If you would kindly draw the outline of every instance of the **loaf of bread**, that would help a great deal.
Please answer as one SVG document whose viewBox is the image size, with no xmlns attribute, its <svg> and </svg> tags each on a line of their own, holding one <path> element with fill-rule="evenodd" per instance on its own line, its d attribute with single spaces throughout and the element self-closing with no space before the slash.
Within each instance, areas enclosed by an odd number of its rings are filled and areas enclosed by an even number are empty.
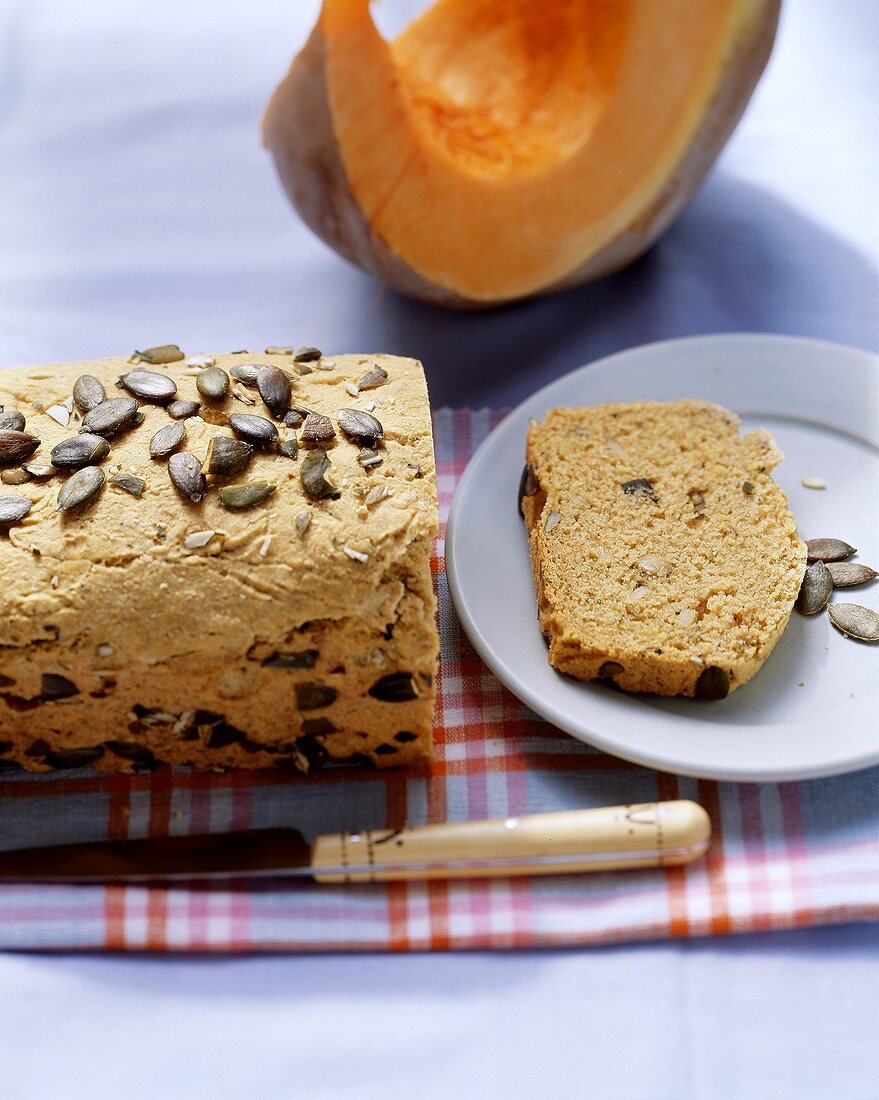
<svg viewBox="0 0 879 1100">
<path fill-rule="evenodd" d="M 766 660 L 788 622 L 805 569 L 806 553 L 783 492 L 769 474 L 783 456 L 764 429 L 740 436 L 737 416 L 717 406 L 692 399 L 665 403 L 635 403 L 550 411 L 543 423 L 531 423 L 519 504 L 527 527 L 540 624 L 549 645 L 549 660 L 556 669 L 582 680 L 607 679 L 628 691 L 719 699 L 749 680 Z"/>
<path fill-rule="evenodd" d="M 35 770 L 84 766 L 123 771 L 169 763 L 214 768 L 279 766 L 311 770 L 329 761 L 367 761 L 383 766 L 429 759 L 438 636 L 429 556 L 437 527 L 436 481 L 426 383 L 418 361 L 381 355 L 325 357 L 313 349 L 193 356 L 167 346 L 124 358 L 0 371 L 0 622 L 0 760 Z"/>
</svg>

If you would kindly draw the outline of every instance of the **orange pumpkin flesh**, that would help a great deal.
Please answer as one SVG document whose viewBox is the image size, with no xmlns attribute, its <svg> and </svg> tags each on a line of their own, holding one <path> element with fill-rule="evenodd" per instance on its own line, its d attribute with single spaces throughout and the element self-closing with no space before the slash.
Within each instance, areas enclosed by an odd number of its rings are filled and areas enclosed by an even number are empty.
<svg viewBox="0 0 879 1100">
<path fill-rule="evenodd" d="M 405 293 L 446 304 L 469 306 L 500 303 L 597 277 L 623 265 L 648 248 L 692 195 L 734 127 L 769 56 L 781 0 L 440 0 L 393 42 L 384 41 L 371 19 L 368 0 L 324 0 L 318 24 L 268 108 L 263 129 L 286 189 L 309 225 L 341 253 Z"/>
</svg>

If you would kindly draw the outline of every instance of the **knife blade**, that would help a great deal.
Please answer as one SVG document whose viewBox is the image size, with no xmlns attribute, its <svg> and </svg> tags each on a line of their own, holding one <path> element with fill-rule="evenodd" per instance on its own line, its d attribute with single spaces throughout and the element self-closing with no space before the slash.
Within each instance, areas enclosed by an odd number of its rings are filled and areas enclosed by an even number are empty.
<svg viewBox="0 0 879 1100">
<path fill-rule="evenodd" d="M 68 844 L 0 851 L 0 881 L 37 882 L 102 882 L 226 878 L 232 876 L 252 876 L 310 874 L 311 849 L 300 831 L 292 828 L 273 828 L 218 834 L 204 834 Z"/>
<path fill-rule="evenodd" d="M 442 878 L 446 879 L 581 872 L 684 864 L 700 857 L 709 848 L 711 823 L 702 806 L 686 800 L 672 801 L 383 830 L 368 830 L 317 837 L 313 845 L 295 828 L 274 828 L 225 833 L 80 843 L 0 851 L 0 882 L 91 883 L 197 880 L 237 877 L 311 877 L 323 883 L 354 883 Z"/>
</svg>

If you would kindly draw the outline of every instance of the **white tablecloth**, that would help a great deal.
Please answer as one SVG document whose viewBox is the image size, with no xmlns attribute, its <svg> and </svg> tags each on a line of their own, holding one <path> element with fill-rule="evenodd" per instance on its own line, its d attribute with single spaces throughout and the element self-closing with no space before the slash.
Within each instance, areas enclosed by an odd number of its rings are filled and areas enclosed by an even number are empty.
<svg viewBox="0 0 879 1100">
<path fill-rule="evenodd" d="M 766 330 L 817 336 L 872 348 L 879 346 L 879 155 L 878 6 L 863 0 L 789 0 L 775 57 L 746 117 L 700 196 L 658 249 L 632 268 L 596 287 L 485 315 L 449 315 L 384 293 L 308 235 L 286 204 L 258 138 L 259 111 L 315 15 L 315 0 L 69 3 L 62 0 L 0 0 L 0 365 L 127 353 L 135 347 L 173 341 L 193 351 L 282 343 L 313 343 L 329 351 L 377 350 L 418 355 L 427 363 L 434 403 L 505 406 L 580 363 L 640 342 L 707 331 Z M 879 965 L 879 928 L 854 927 L 759 937 L 572 952 L 454 956 L 197 959 L 0 956 L 0 1092 L 11 1097 L 174 1096 L 614 1096 L 622 1098 L 879 1097 L 873 1054 Z M 411 4 L 383 4 L 378 14 L 388 26 Z"/>
</svg>

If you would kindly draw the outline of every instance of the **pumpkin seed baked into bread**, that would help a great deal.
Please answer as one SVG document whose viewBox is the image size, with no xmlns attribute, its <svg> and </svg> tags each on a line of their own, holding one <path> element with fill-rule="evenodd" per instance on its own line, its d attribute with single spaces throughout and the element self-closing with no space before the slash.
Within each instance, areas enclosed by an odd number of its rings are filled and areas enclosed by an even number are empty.
<svg viewBox="0 0 879 1100">
<path fill-rule="evenodd" d="M 528 532 L 541 627 L 549 643 L 549 661 L 556 668 L 581 680 L 609 679 L 625 690 L 718 699 L 748 681 L 765 661 L 786 626 L 805 570 L 806 553 L 783 492 L 769 474 L 783 457 L 768 432 L 760 430 L 739 436 L 739 418 L 721 407 L 692 399 L 665 403 L 637 403 L 554 410 L 529 429 L 520 504 Z"/>
<path fill-rule="evenodd" d="M 429 551 L 437 529 L 437 498 L 429 406 L 422 367 L 415 360 L 385 356 L 323 357 L 313 349 L 184 357 L 178 349 L 162 348 L 125 358 L 0 371 L 0 622 L 0 764 L 13 761 L 34 770 L 90 765 L 112 771 L 168 763 L 216 768 L 281 766 L 310 770 L 330 760 L 366 760 L 382 766 L 429 759 L 438 644 Z"/>
</svg>

